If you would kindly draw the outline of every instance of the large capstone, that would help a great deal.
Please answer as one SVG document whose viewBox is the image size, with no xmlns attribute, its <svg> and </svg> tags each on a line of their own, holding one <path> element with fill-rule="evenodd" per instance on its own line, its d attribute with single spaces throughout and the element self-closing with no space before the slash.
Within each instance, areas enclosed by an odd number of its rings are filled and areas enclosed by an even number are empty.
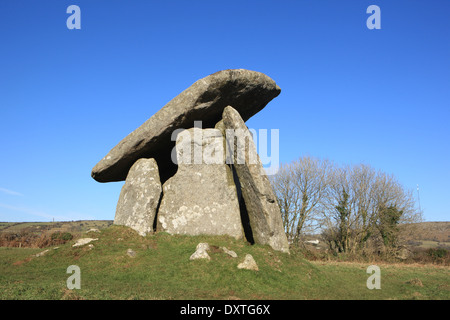
<svg viewBox="0 0 450 320">
<path fill-rule="evenodd" d="M 116 209 L 114 224 L 127 226 L 137 231 L 140 235 L 144 236 L 149 233 L 153 232 L 153 227 L 158 205 L 160 200 L 162 189 L 156 160 L 152 159 L 140 159 L 136 161 L 129 171 L 124 185 L 121 191 Z"/>
<path fill-rule="evenodd" d="M 289 245 L 285 234 L 280 210 L 277 201 L 258 154 L 251 134 L 237 110 L 228 105 L 224 110 L 223 115 L 223 123 L 225 127 L 228 150 L 232 155 L 233 165 L 236 171 L 239 181 L 243 198 L 248 215 L 255 243 L 270 245 L 273 249 L 285 252 L 289 252 Z"/>
<path fill-rule="evenodd" d="M 94 179 L 101 182 L 121 181 L 125 179 L 132 165 L 140 158 L 155 158 L 159 166 L 160 175 L 163 182 L 177 171 L 176 165 L 172 163 L 170 154 L 175 144 L 174 130 L 193 128 L 195 121 L 202 121 L 202 128 L 212 128 L 221 119 L 223 110 L 228 105 L 232 105 L 240 114 L 245 121 L 265 107 L 267 103 L 277 96 L 281 90 L 272 79 L 262 73 L 241 69 L 221 71 L 200 79 L 173 99 L 149 119 L 117 144 L 93 169 L 91 174 Z"/>
<path fill-rule="evenodd" d="M 224 145 L 225 141 L 219 129 L 211 129 L 192 128 L 178 134 L 176 142 L 176 160 L 178 164 L 178 169 L 175 175 L 166 181 L 163 186 L 163 196 L 157 218 L 157 229 L 172 234 L 201 235 L 228 235 L 237 239 L 243 237 L 243 231 L 237 194 L 231 170 L 225 163 Z"/>
</svg>

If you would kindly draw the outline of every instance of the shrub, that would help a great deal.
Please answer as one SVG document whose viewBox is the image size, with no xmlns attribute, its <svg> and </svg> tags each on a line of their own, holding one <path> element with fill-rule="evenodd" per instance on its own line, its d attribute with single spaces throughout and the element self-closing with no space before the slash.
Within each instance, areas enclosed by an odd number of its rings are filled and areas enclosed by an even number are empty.
<svg viewBox="0 0 450 320">
<path fill-rule="evenodd" d="M 438 248 L 434 249 L 432 248 L 427 251 L 427 253 L 428 255 L 435 260 L 440 259 L 444 259 L 446 256 L 448 251 L 446 249 L 442 248 Z"/>
<path fill-rule="evenodd" d="M 60 239 L 61 235 L 61 232 L 57 231 L 58 232 L 53 232 L 51 235 L 51 240 L 55 240 Z"/>
<path fill-rule="evenodd" d="M 64 241 L 68 241 L 73 239 L 73 235 L 71 233 L 67 232 L 63 233 L 62 232 L 60 239 Z"/>
<path fill-rule="evenodd" d="M 71 233 L 67 232 L 62 232 L 59 231 L 52 233 L 50 237 L 52 241 L 53 244 L 64 244 L 64 243 L 73 239 L 73 235 Z"/>
</svg>

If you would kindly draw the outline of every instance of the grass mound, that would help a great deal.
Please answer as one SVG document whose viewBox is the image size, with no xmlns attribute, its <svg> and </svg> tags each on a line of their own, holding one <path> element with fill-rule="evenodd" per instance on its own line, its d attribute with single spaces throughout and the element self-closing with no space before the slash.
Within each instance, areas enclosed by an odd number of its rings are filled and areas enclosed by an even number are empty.
<svg viewBox="0 0 450 320">
<path fill-rule="evenodd" d="M 56 249 L 50 248 L 44 255 L 36 257 L 44 249 L 18 248 L 0 248 L 0 299 L 184 299 L 191 300 L 214 299 L 250 299 L 254 300 L 299 299 L 387 299 L 432 298 L 449 299 L 448 286 L 443 288 L 442 283 L 447 283 L 449 275 L 448 268 L 441 268 L 438 272 L 425 269 L 381 267 L 382 273 L 381 290 L 367 290 L 366 281 L 369 276 L 366 272 L 367 266 L 352 264 L 329 264 L 325 262 L 311 263 L 294 251 L 290 255 L 275 251 L 267 246 L 253 245 L 225 236 L 175 236 L 163 233 L 142 237 L 128 227 L 112 226 L 98 232 L 90 232 L 84 236 L 97 239 L 89 244 L 73 248 L 74 239 Z M 66 281 L 72 275 L 67 273 L 67 268 L 72 265 L 79 266 L 81 274 L 81 289 L 68 290 Z M 199 242 L 207 242 L 212 249 L 208 252 L 211 260 L 189 260 Z M 240 270 L 236 266 L 243 261 L 246 254 L 252 254 L 260 271 Z M 424 287 L 412 286 L 406 282 L 413 278 L 421 278 Z M 233 258 L 224 252 L 221 247 L 235 251 L 239 257 Z M 131 258 L 127 253 L 129 248 L 136 254 Z"/>
</svg>

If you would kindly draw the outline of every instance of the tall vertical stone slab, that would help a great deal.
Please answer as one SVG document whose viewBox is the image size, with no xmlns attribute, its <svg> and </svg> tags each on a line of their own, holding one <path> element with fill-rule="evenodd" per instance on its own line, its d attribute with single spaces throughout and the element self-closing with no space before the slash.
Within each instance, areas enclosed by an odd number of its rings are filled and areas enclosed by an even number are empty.
<svg viewBox="0 0 450 320">
<path fill-rule="evenodd" d="M 163 184 L 163 196 L 157 217 L 158 222 L 157 229 L 172 234 L 203 235 L 228 235 L 238 239 L 243 237 L 243 230 L 240 217 L 239 204 L 231 170 L 225 163 L 224 152 L 224 139 L 220 131 L 216 129 L 208 129 L 192 128 L 178 134 L 176 142 L 176 159 L 178 166 L 177 173 Z"/>
<path fill-rule="evenodd" d="M 157 163 L 153 158 L 149 159 L 141 158 L 135 162 L 128 173 L 125 183 L 121 191 L 116 209 L 114 224 L 127 226 L 137 231 L 140 235 L 144 236 L 149 233 L 153 232 L 153 225 L 162 190 Z"/>
<path fill-rule="evenodd" d="M 228 106 L 224 109 L 223 116 L 223 123 L 225 126 L 227 145 L 231 151 L 233 162 L 241 187 L 242 194 L 248 214 L 255 243 L 270 245 L 273 249 L 284 252 L 289 252 L 289 245 L 284 230 L 281 214 L 276 198 L 258 155 L 251 134 L 240 115 L 234 108 Z"/>
<path fill-rule="evenodd" d="M 215 125 L 215 129 L 220 130 L 224 138 L 225 161 L 232 173 L 234 182 L 235 183 L 238 199 L 240 209 L 241 221 L 243 227 L 244 233 L 246 239 L 249 243 L 254 244 L 253 234 L 252 232 L 248 214 L 243 197 L 242 196 L 241 186 L 234 167 L 233 164 L 233 159 L 232 155 L 229 151 L 227 146 L 227 142 L 225 138 L 226 136 L 226 129 L 222 119 Z"/>
</svg>

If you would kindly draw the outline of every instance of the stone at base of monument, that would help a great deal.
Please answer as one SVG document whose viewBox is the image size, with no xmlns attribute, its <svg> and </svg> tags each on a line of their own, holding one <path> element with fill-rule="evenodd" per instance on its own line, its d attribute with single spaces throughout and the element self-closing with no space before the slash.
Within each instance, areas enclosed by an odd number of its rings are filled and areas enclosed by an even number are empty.
<svg viewBox="0 0 450 320">
<path fill-rule="evenodd" d="M 178 169 L 175 175 L 163 184 L 163 196 L 159 210 L 157 229 L 172 234 L 207 235 L 228 235 L 238 239 L 243 237 L 243 232 L 236 190 L 230 168 L 226 165 L 223 150 L 223 138 L 221 132 L 216 129 L 206 129 L 192 128 L 179 134 L 176 143 Z"/>
<path fill-rule="evenodd" d="M 259 269 L 256 262 L 251 254 L 246 254 L 246 255 L 243 262 L 239 264 L 238 264 L 237 268 L 240 269 L 245 269 L 250 270 L 259 271 Z"/>
<path fill-rule="evenodd" d="M 116 209 L 114 224 L 127 226 L 137 231 L 140 235 L 144 236 L 149 233 L 153 232 L 153 226 L 162 190 L 159 175 L 157 163 L 154 159 L 144 159 L 142 158 L 135 162 L 128 173 L 126 181 L 121 191 Z"/>
<path fill-rule="evenodd" d="M 196 251 L 190 256 L 190 260 L 205 259 L 209 260 L 211 259 L 207 252 L 208 251 L 210 250 L 209 244 L 207 243 L 199 243 L 196 248 Z"/>
</svg>

